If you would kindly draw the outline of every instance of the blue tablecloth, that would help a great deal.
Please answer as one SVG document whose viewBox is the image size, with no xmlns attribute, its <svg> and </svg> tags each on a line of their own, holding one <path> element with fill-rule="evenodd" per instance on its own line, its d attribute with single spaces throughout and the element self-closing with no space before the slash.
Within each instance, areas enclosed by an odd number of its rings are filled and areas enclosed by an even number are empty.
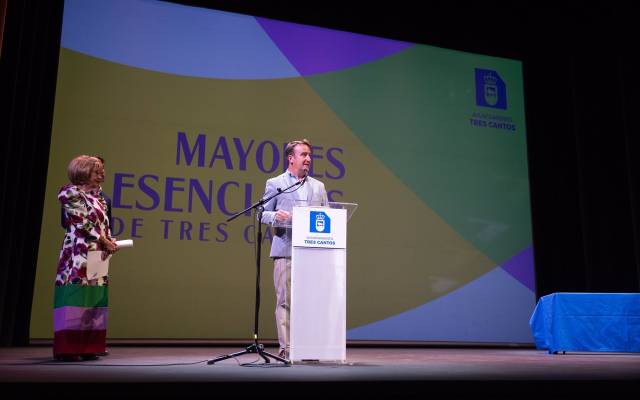
<svg viewBox="0 0 640 400">
<path fill-rule="evenodd" d="M 541 297 L 531 317 L 529 322 L 537 349 L 548 349 L 549 353 L 555 353 L 565 351 L 626 352 L 640 352 L 640 294 L 630 293 L 556 293 Z"/>
</svg>

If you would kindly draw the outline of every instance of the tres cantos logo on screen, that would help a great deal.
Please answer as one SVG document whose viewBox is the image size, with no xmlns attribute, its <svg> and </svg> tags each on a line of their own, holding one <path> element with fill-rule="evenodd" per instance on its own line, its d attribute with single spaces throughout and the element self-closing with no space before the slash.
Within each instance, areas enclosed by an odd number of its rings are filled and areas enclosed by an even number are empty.
<svg viewBox="0 0 640 400">
<path fill-rule="evenodd" d="M 486 107 L 507 110 L 507 94 L 506 85 L 497 72 L 492 70 L 476 68 L 475 71 L 476 98 L 476 105 Z"/>
<path fill-rule="evenodd" d="M 512 117 L 504 112 L 508 109 L 507 96 L 507 86 L 505 82 L 495 70 L 475 68 L 475 104 L 479 107 L 493 109 L 491 110 L 474 110 L 469 121 L 472 127 L 477 128 L 486 128 L 512 132 L 516 132 L 516 125 Z"/>
</svg>

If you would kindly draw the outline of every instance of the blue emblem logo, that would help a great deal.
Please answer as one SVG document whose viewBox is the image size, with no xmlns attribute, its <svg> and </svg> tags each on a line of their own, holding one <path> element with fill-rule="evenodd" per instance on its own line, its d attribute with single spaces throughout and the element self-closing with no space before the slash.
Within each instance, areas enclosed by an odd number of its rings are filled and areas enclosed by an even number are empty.
<svg viewBox="0 0 640 400">
<path fill-rule="evenodd" d="M 310 211 L 310 227 L 309 231 L 316 233 L 331 233 L 331 221 L 329 217 L 323 212 Z"/>
<path fill-rule="evenodd" d="M 506 84 L 500 77 L 496 71 L 477 68 L 475 70 L 476 98 L 476 104 L 479 106 L 494 108 L 503 110 L 507 108 L 507 103 Z"/>
</svg>

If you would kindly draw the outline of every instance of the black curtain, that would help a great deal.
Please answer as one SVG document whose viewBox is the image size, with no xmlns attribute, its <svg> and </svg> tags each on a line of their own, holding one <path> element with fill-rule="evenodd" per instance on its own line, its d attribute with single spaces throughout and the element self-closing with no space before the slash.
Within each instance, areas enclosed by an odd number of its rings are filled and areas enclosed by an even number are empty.
<svg viewBox="0 0 640 400">
<path fill-rule="evenodd" d="M 344 9 L 346 3 L 327 1 L 316 3 L 209 1 L 183 0 L 176 3 L 201 6 L 466 51 L 521 60 L 524 74 L 534 253 L 538 297 L 555 292 L 638 292 L 640 288 L 640 225 L 639 190 L 640 164 L 637 158 L 640 147 L 635 118 L 638 111 L 638 66 L 634 59 L 635 40 L 634 13 L 625 6 L 613 4 L 604 6 L 571 6 L 547 8 L 519 5 L 507 6 L 486 2 L 476 5 L 447 6 L 430 2 L 427 11 L 401 1 L 353 10 Z M 62 1 L 9 0 L 1 62 L 1 95 L 4 106 L 1 120 L 3 136 L 0 208 L 2 212 L 0 298 L 1 346 L 27 344 L 52 120 L 62 12 Z"/>
<path fill-rule="evenodd" d="M 29 340 L 29 325 L 42 214 L 46 174 L 48 162 L 61 27 L 62 1 L 10 0 L 7 5 L 0 68 L 1 123 L 0 170 L 0 303 L 0 345 L 27 345 Z M 61 238 L 43 238 L 43 240 L 61 240 Z"/>
<path fill-rule="evenodd" d="M 559 291 L 593 292 L 639 292 L 640 286 L 638 175 L 639 165 L 636 156 L 640 148 L 634 123 L 637 106 L 638 73 L 632 52 L 635 47 L 630 10 L 613 6 L 571 9 L 563 12 L 539 12 L 529 26 L 539 26 L 538 33 L 529 37 L 527 54 L 524 58 L 528 129 L 528 143 L 538 296 Z"/>
</svg>

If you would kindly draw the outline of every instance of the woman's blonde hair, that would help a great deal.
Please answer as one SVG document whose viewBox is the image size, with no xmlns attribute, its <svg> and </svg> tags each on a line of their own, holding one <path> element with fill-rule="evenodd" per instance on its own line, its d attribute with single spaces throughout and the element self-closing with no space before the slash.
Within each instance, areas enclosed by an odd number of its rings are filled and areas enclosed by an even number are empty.
<svg viewBox="0 0 640 400">
<path fill-rule="evenodd" d="M 92 172 L 96 166 L 96 165 L 101 163 L 101 160 L 97 157 L 85 155 L 80 155 L 71 160 L 68 166 L 67 170 L 67 174 L 69 179 L 72 184 L 77 185 L 85 184 L 89 181 Z"/>
</svg>

